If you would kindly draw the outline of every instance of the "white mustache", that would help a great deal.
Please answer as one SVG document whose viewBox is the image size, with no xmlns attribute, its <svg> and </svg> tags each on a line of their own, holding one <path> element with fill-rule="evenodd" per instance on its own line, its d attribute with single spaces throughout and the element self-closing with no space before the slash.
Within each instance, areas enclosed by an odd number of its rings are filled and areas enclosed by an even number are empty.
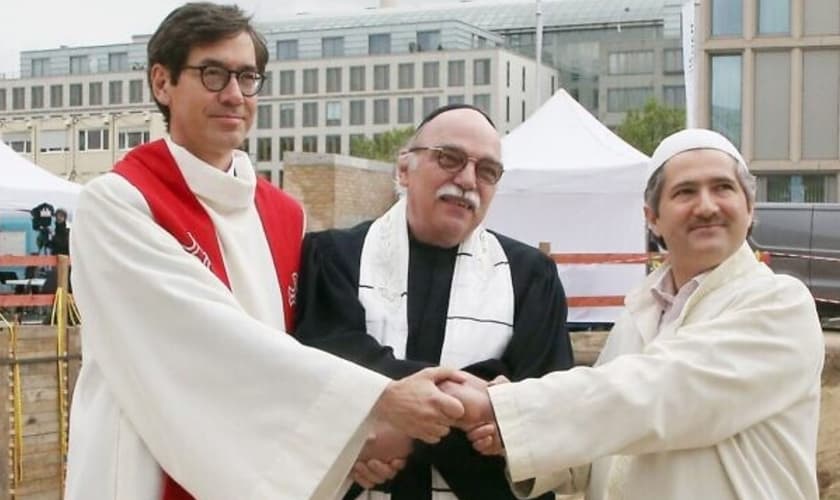
<svg viewBox="0 0 840 500">
<path fill-rule="evenodd" d="M 466 191 L 454 184 L 448 183 L 437 190 L 436 195 L 437 198 L 441 198 L 445 196 L 450 196 L 459 198 L 472 206 L 473 209 L 477 211 L 481 205 L 481 201 L 477 192 L 473 190 Z"/>
</svg>

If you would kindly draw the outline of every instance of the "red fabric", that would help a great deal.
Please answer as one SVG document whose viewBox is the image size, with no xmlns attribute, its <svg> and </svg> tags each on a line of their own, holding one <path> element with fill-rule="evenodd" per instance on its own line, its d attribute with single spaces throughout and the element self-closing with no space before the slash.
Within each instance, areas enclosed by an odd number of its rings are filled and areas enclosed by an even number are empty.
<svg viewBox="0 0 840 500">
<path fill-rule="evenodd" d="M 114 172 L 124 177 L 141 192 L 149 206 L 153 217 L 157 223 L 175 237 L 187 251 L 198 258 L 230 289 L 230 285 L 213 223 L 209 216 L 191 191 L 164 141 L 158 140 L 134 149 L 115 165 Z M 292 332 L 294 322 L 297 282 L 303 231 L 303 213 L 299 203 L 263 179 L 258 179 L 255 194 L 255 203 L 270 249 L 283 301 L 284 315 L 287 332 Z M 193 500 L 192 496 L 164 472 L 165 477 L 162 500 Z"/>
</svg>

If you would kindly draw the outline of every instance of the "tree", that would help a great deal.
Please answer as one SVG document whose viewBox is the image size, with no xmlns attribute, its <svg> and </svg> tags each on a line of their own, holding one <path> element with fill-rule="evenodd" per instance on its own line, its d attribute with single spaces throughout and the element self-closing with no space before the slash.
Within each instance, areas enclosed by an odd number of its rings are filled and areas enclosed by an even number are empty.
<svg viewBox="0 0 840 500">
<path fill-rule="evenodd" d="M 359 157 L 388 162 L 394 162 L 400 148 L 404 146 L 414 132 L 413 128 L 407 128 L 395 129 L 379 134 L 375 134 L 373 138 L 359 137 L 351 139 L 350 148 L 351 155 Z"/>
<path fill-rule="evenodd" d="M 616 133 L 624 140 L 645 154 L 650 156 L 661 141 L 669 135 L 685 128 L 685 113 L 683 109 L 669 107 L 659 103 L 652 97 L 641 110 L 632 110 L 628 112 L 624 120 L 618 128 Z"/>
</svg>

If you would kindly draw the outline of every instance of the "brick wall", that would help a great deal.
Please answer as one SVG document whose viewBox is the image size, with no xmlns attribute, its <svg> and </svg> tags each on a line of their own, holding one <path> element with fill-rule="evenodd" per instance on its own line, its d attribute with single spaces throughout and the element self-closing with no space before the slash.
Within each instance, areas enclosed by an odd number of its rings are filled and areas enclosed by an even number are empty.
<svg viewBox="0 0 840 500">
<path fill-rule="evenodd" d="M 339 155 L 312 153 L 286 153 L 284 161 L 284 190 L 299 200 L 303 204 L 307 217 L 307 232 L 338 227 L 350 227 L 360 222 L 378 217 L 386 211 L 395 201 L 393 178 L 393 165 L 386 163 Z"/>
</svg>

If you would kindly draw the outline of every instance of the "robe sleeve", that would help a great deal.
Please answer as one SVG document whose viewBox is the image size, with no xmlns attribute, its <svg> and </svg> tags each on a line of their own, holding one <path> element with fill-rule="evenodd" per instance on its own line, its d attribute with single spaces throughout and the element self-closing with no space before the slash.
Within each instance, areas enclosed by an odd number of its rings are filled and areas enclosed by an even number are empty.
<svg viewBox="0 0 840 500">
<path fill-rule="evenodd" d="M 159 465 L 196 498 L 227 500 L 233 498 L 308 498 L 315 494 L 335 494 L 365 441 L 369 411 L 388 382 L 386 378 L 318 350 L 302 346 L 291 337 L 251 317 L 240 306 L 229 290 L 205 267 L 150 218 L 149 209 L 139 192 L 119 176 L 108 174 L 92 181 L 80 196 L 72 238 L 74 296 L 83 316 L 83 354 L 87 371 L 100 372 L 105 388 L 101 393 L 74 396 L 93 401 L 104 394 L 115 399 L 122 417 L 128 420 Z"/>
<path fill-rule="evenodd" d="M 397 359 L 390 347 L 382 345 L 367 333 L 364 308 L 358 298 L 358 261 L 364 234 L 343 233 L 338 237 L 334 231 L 307 234 L 304 242 L 295 335 L 302 343 L 329 352 L 394 379 L 399 379 L 433 365 L 418 361 Z"/>
<path fill-rule="evenodd" d="M 595 368 L 581 367 L 535 379 L 490 388 L 490 395 L 505 445 L 511 480 L 519 482 L 536 479 L 530 494 L 546 491 L 564 468 L 584 465 L 607 455 L 631 455 L 712 446 L 786 409 L 818 387 L 823 355 L 822 335 L 811 296 L 801 283 L 789 277 L 770 275 L 765 278 L 757 276 L 716 315 L 684 324 L 674 335 L 652 341 L 642 353 L 622 355 Z M 633 319 L 626 311 L 613 330 L 633 328 Z"/>
</svg>

